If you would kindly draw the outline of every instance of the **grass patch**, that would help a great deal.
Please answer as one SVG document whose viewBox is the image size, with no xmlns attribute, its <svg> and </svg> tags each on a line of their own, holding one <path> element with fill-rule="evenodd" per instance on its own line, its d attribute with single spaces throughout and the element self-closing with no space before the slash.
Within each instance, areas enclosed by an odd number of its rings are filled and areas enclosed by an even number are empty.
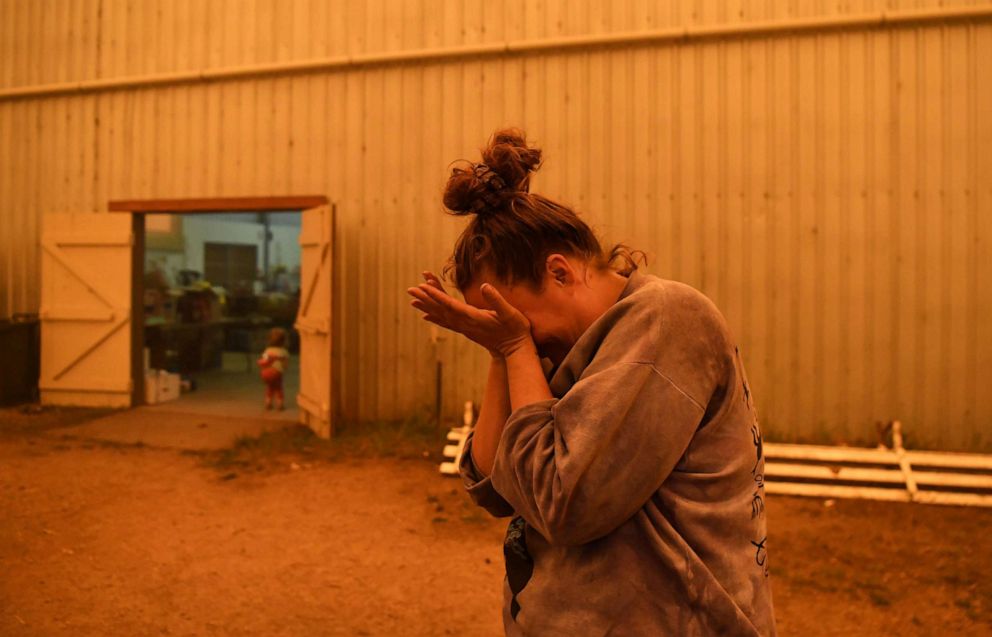
<svg viewBox="0 0 992 637">
<path fill-rule="evenodd" d="M 965 610 L 970 610 L 972 607 L 972 603 L 970 599 L 962 597 L 955 599 L 955 605 Z"/>
<path fill-rule="evenodd" d="M 892 603 L 887 591 L 876 589 L 869 589 L 868 592 L 869 598 L 874 605 L 880 607 L 889 607 Z"/>
<path fill-rule="evenodd" d="M 239 437 L 231 447 L 220 451 L 202 454 L 206 465 L 225 471 L 235 468 L 252 468 L 259 470 L 280 466 L 301 465 L 320 462 L 330 462 L 354 458 L 414 458 L 440 461 L 444 438 L 433 424 L 415 420 L 396 422 L 378 422 L 347 424 L 340 426 L 330 440 L 319 439 L 308 427 L 296 425 L 250 437 Z"/>
<path fill-rule="evenodd" d="M 461 515 L 461 521 L 472 524 L 486 524 L 490 522 L 490 518 L 482 514 L 477 509 L 468 512 Z"/>
</svg>

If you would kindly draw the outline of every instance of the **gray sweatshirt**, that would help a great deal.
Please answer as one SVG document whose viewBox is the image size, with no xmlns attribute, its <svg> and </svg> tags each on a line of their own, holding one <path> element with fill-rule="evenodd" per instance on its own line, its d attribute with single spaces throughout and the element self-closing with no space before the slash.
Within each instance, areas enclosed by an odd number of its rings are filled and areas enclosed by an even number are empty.
<svg viewBox="0 0 992 637">
<path fill-rule="evenodd" d="M 722 315 L 708 299 L 690 286 L 634 272 L 619 300 L 584 333 L 549 379 L 553 399 L 515 409 L 504 426 L 491 476 L 482 477 L 472 463 L 470 436 L 460 470 L 472 500 L 496 516 L 513 516 L 505 539 L 504 627 L 507 635 L 541 636 L 776 635 L 769 581 L 761 437 L 743 365 Z"/>
</svg>

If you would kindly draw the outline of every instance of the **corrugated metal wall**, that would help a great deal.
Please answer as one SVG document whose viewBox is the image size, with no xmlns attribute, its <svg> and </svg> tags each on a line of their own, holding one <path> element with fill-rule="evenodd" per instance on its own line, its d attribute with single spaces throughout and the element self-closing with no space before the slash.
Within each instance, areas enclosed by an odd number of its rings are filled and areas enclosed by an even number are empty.
<svg viewBox="0 0 992 637">
<path fill-rule="evenodd" d="M 495 127 L 523 125 L 549 158 L 534 189 L 573 204 L 610 240 L 628 242 L 652 255 L 649 271 L 693 284 L 716 300 L 738 335 L 769 437 L 830 441 L 871 438 L 877 420 L 902 419 L 915 445 L 992 450 L 992 287 L 992 87 L 981 61 L 992 59 L 992 19 L 981 18 L 916 25 L 706 38 L 640 46 L 584 49 L 363 67 L 330 72 L 0 100 L 0 316 L 38 309 L 38 222 L 42 211 L 103 211 L 110 199 L 326 193 L 338 207 L 336 344 L 343 413 L 347 418 L 398 418 L 431 413 L 435 362 L 429 331 L 407 306 L 404 290 L 424 267 L 440 268 L 462 223 L 441 214 L 439 195 L 450 160 L 472 156 Z M 716 25 L 941 7 L 942 2 L 531 2 L 321 2 L 228 1 L 0 0 L 0 91 L 14 87 L 345 55 L 710 24 Z M 484 356 L 449 337 L 438 348 L 445 365 L 446 411 L 456 414 L 460 400 L 481 396 Z"/>
</svg>

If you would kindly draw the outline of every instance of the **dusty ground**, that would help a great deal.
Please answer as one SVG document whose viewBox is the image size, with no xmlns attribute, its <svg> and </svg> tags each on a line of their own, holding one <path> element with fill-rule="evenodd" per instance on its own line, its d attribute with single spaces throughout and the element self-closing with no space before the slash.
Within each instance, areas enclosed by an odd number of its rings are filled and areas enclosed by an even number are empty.
<svg viewBox="0 0 992 637">
<path fill-rule="evenodd" d="M 348 434 L 329 447 L 296 430 L 246 441 L 225 452 L 198 453 L 96 442 L 74 435 L 74 425 L 95 416 L 89 412 L 51 412 L 28 415 L 0 409 L 0 635 L 499 635 L 502 521 L 488 519 L 470 505 L 454 480 L 438 475 L 434 458 L 421 457 L 430 437 Z M 992 511 L 846 501 L 826 508 L 822 501 L 778 497 L 768 502 L 773 585 L 780 635 L 992 635 Z"/>
</svg>

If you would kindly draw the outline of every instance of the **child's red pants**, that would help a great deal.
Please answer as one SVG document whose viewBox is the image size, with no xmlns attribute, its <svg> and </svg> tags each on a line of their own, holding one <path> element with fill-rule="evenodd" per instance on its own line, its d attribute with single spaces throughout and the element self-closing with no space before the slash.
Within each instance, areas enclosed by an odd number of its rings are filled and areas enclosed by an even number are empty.
<svg viewBox="0 0 992 637">
<path fill-rule="evenodd" d="M 266 367 L 261 370 L 261 376 L 266 385 L 265 396 L 267 401 L 271 401 L 274 399 L 280 404 L 284 402 L 283 381 L 283 373 L 271 367 Z"/>
</svg>

